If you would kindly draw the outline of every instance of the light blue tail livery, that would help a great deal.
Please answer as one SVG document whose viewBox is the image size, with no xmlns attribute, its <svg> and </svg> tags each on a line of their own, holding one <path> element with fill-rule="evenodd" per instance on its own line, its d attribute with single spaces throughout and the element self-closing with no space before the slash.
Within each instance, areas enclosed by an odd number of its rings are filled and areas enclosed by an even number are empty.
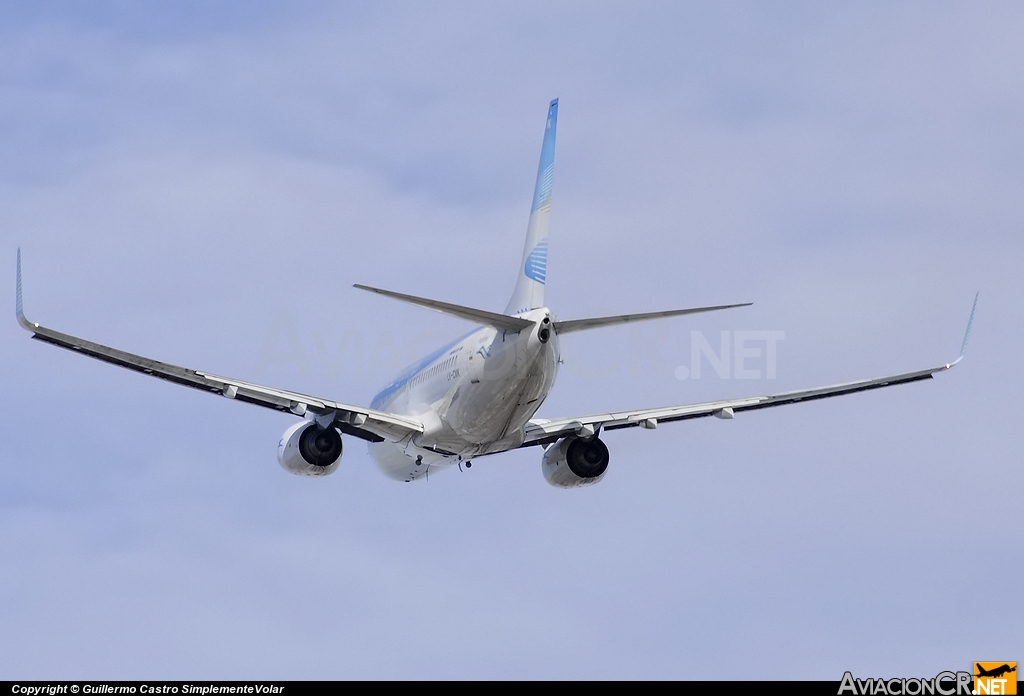
<svg viewBox="0 0 1024 696">
<path fill-rule="evenodd" d="M 544 306 L 544 289 L 547 267 L 547 240 L 550 223 L 558 102 L 556 98 L 550 103 L 546 124 L 523 256 L 514 292 L 505 311 L 506 314 L 514 314 Z"/>
<path fill-rule="evenodd" d="M 537 244 L 527 257 L 524 268 L 524 272 L 527 277 L 543 285 L 546 279 L 547 257 L 547 241 L 545 240 Z"/>
<path fill-rule="evenodd" d="M 553 178 L 558 100 L 554 99 L 550 104 L 543 141 L 539 166 L 531 212 L 550 204 L 551 198 Z"/>
</svg>

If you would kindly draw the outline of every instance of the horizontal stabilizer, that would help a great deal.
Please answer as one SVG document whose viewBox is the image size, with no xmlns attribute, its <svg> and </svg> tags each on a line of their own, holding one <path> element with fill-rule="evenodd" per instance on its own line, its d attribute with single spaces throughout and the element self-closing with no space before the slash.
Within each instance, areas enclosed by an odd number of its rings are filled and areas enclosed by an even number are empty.
<svg viewBox="0 0 1024 696">
<path fill-rule="evenodd" d="M 752 303 L 733 304 L 684 309 L 636 314 L 630 314 L 584 319 L 554 322 L 555 333 L 560 334 L 620 324 L 699 313 L 752 305 Z"/>
<path fill-rule="evenodd" d="M 409 303 L 425 307 L 479 324 L 487 325 L 502 330 L 516 333 L 532 326 L 533 322 L 524 319 L 434 300 L 409 295 L 361 285 L 356 283 L 353 287 Z"/>
</svg>

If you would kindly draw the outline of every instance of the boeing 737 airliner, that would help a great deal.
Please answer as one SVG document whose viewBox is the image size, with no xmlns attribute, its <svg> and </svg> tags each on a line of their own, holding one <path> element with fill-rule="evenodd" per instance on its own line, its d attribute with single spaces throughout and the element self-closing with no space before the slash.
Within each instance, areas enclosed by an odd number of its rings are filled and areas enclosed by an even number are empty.
<svg viewBox="0 0 1024 696">
<path fill-rule="evenodd" d="M 278 447 L 278 461 L 288 472 L 305 476 L 323 476 L 336 471 L 343 453 L 342 434 L 367 441 L 373 459 L 387 476 L 406 483 L 426 477 L 429 472 L 484 456 L 533 445 L 543 447 L 542 472 L 549 484 L 565 488 L 597 483 L 606 474 L 610 452 L 600 437 L 603 432 L 632 427 L 653 428 L 665 423 L 709 416 L 732 418 L 735 413 L 824 398 L 927 379 L 955 365 L 963 357 L 975 313 L 972 309 L 959 358 L 955 362 L 919 371 L 813 389 L 720 401 L 553 419 L 533 418 L 554 384 L 559 362 L 558 337 L 567 333 L 625 323 L 747 306 L 733 304 L 562 321 L 557 320 L 544 302 L 558 104 L 557 98 L 549 107 L 524 251 L 512 297 L 502 314 L 360 285 L 356 288 L 459 317 L 476 325 L 476 329 L 435 351 L 402 373 L 376 396 L 367 408 L 259 385 L 160 362 L 54 331 L 27 320 L 23 311 L 20 249 L 18 253 L 16 307 L 18 322 L 37 339 L 172 382 L 292 414 L 302 419 L 284 433 Z"/>
</svg>

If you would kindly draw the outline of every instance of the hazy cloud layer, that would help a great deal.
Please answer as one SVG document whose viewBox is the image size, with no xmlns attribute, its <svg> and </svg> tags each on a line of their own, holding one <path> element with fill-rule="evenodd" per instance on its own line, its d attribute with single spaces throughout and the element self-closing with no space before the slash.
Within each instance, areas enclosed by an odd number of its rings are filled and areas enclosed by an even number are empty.
<svg viewBox="0 0 1024 696">
<path fill-rule="evenodd" d="M 0 12 L 0 259 L 0 287 L 14 288 L 14 250 L 23 248 L 28 315 L 49 326 L 174 363 L 363 404 L 405 364 L 466 328 L 461 322 L 350 289 L 355 281 L 495 310 L 505 305 L 519 259 L 548 99 L 561 97 L 548 301 L 561 318 L 751 300 L 752 308 L 565 337 L 560 381 L 540 415 L 552 416 L 779 391 L 943 364 L 956 356 L 974 292 L 982 294 L 968 359 L 936 381 L 736 417 L 607 434 L 613 464 L 603 484 L 584 491 L 555 491 L 541 479 L 538 449 L 504 454 L 408 487 L 380 477 L 359 441 L 347 440 L 344 465 L 326 481 L 291 478 L 275 464 L 275 444 L 291 418 L 185 390 L 33 342 L 11 319 L 0 324 L 3 442 L 0 452 L 0 675 L 4 678 L 244 678 L 453 677 L 717 678 L 726 663 L 741 677 L 838 679 L 847 668 L 859 676 L 924 676 L 1021 653 L 1019 582 L 1023 547 L 1018 430 L 1022 299 L 1024 12 L 1015 4 L 892 3 L 863 4 L 391 4 L 367 9 L 315 4 L 179 3 L 163 6 L 8 3 Z M 776 380 L 676 379 L 676 367 L 690 364 L 691 333 L 782 331 Z"/>
</svg>

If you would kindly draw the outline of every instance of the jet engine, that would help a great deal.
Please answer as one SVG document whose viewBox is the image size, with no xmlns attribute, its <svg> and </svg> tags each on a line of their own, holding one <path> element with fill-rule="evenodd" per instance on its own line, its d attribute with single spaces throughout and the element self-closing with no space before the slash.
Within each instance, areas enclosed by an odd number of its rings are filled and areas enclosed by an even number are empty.
<svg viewBox="0 0 1024 696">
<path fill-rule="evenodd" d="M 278 460 L 283 468 L 293 474 L 304 476 L 323 476 L 333 473 L 339 465 L 342 455 L 343 447 L 340 433 L 333 427 L 324 429 L 315 423 L 304 421 L 289 428 L 283 435 L 278 448 Z"/>
<path fill-rule="evenodd" d="M 553 486 L 564 488 L 578 487 L 596 483 L 604 477 L 609 461 L 609 450 L 597 436 L 589 438 L 571 437 L 563 438 L 547 448 L 542 460 L 542 469 L 545 479 Z"/>
</svg>

